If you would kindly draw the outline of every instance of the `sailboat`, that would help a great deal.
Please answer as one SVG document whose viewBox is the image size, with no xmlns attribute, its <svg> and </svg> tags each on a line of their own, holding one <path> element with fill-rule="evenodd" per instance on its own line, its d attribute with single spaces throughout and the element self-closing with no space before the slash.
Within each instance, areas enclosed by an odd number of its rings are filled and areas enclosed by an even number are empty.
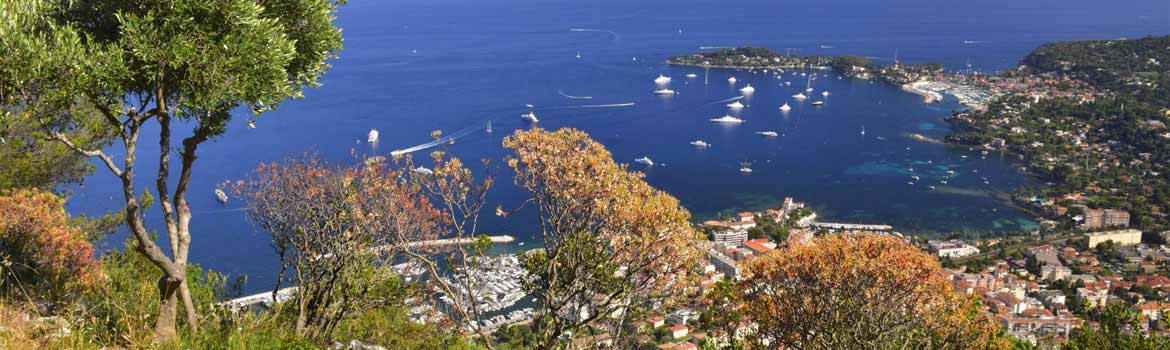
<svg viewBox="0 0 1170 350">
<path fill-rule="evenodd" d="M 491 120 L 487 121 L 486 127 L 485 129 L 487 133 L 492 133 L 493 131 L 491 124 Z"/>
<path fill-rule="evenodd" d="M 778 108 L 782 111 L 787 111 L 791 109 L 791 107 L 786 103 L 783 104 L 783 105 Z"/>
<path fill-rule="evenodd" d="M 864 125 L 863 127 L 862 125 L 860 133 L 861 135 L 865 135 L 866 133 Z"/>
<path fill-rule="evenodd" d="M 576 58 L 580 59 L 582 57 L 579 51 L 576 54 Z"/>
<path fill-rule="evenodd" d="M 807 80 L 806 88 L 805 90 L 806 92 L 810 92 L 814 90 L 813 89 L 811 85 L 812 76 L 809 76 Z"/>
</svg>

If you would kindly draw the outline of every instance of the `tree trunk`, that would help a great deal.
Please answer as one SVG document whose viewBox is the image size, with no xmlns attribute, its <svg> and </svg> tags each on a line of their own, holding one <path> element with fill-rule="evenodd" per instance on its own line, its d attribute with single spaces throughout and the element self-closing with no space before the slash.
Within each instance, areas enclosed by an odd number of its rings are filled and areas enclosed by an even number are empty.
<svg viewBox="0 0 1170 350">
<path fill-rule="evenodd" d="M 160 293 L 159 310 L 154 329 L 154 341 L 161 343 L 170 342 L 176 338 L 176 330 L 175 326 L 177 313 L 179 288 L 182 284 L 182 281 L 165 275 L 159 279 L 158 285 Z"/>
<path fill-rule="evenodd" d="M 185 279 L 184 279 L 180 287 L 180 296 L 182 299 L 186 312 L 188 328 L 192 333 L 198 331 L 198 322 L 196 310 L 191 297 L 189 289 L 189 285 Z"/>
</svg>

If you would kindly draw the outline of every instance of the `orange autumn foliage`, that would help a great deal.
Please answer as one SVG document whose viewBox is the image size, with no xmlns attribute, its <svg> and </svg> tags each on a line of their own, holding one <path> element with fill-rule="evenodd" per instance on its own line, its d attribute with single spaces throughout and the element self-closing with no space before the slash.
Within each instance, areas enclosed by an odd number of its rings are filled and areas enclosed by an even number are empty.
<svg viewBox="0 0 1170 350">
<path fill-rule="evenodd" d="M 34 189 L 11 191 L 0 196 L 0 274 L 6 285 L 18 279 L 25 289 L 33 285 L 53 287 L 82 288 L 93 286 L 99 275 L 98 263 L 95 259 L 92 245 L 86 241 L 82 231 L 68 224 L 68 216 L 63 207 L 64 200 L 53 194 Z"/>
<path fill-rule="evenodd" d="M 759 324 L 758 335 L 775 345 L 783 344 L 786 349 L 1009 349 L 1010 343 L 990 317 L 980 309 L 978 301 L 957 291 L 943 276 L 937 259 L 901 239 L 889 235 L 831 235 L 815 238 L 810 243 L 778 250 L 751 261 L 746 267 L 746 278 L 741 282 L 747 305 L 744 309 L 747 317 Z"/>
</svg>

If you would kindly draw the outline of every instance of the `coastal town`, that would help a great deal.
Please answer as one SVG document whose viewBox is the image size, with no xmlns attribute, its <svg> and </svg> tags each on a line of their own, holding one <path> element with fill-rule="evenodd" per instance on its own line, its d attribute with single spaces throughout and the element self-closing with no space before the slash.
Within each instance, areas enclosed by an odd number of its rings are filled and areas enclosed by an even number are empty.
<svg viewBox="0 0 1170 350">
<path fill-rule="evenodd" d="M 756 326 L 749 322 L 737 325 L 732 333 L 712 325 L 709 318 L 712 313 L 731 312 L 734 305 L 713 304 L 708 295 L 720 281 L 737 281 L 744 278 L 742 266 L 753 259 L 786 246 L 806 244 L 813 237 L 828 235 L 887 235 L 911 242 L 943 261 L 945 279 L 958 291 L 980 300 L 985 311 L 1012 336 L 1042 349 L 1055 349 L 1064 344 L 1075 330 L 1095 325 L 1105 308 L 1112 305 L 1131 309 L 1140 316 L 1143 327 L 1140 332 L 1157 335 L 1170 334 L 1163 320 L 1170 312 L 1170 232 L 1148 233 L 1130 227 L 1124 216 L 1109 216 L 1100 222 L 1094 221 L 1075 231 L 970 240 L 950 239 L 930 240 L 902 235 L 889 225 L 822 222 L 804 203 L 786 197 L 782 203 L 760 211 L 743 211 L 721 220 L 709 220 L 700 224 L 710 239 L 698 243 L 706 250 L 707 259 L 696 267 L 702 274 L 696 292 L 681 306 L 646 318 L 640 326 L 639 342 L 647 349 L 700 349 L 706 344 L 727 344 L 734 339 L 750 339 Z M 579 347 L 607 346 L 606 337 L 596 336 L 576 340 Z M 787 233 L 777 237 L 759 229 L 764 226 Z"/>
</svg>

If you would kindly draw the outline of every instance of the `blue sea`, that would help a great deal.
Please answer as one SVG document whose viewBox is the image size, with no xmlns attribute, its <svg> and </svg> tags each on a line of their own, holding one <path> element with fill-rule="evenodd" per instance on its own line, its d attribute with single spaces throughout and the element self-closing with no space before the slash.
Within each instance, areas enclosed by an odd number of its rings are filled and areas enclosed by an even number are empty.
<svg viewBox="0 0 1170 350">
<path fill-rule="evenodd" d="M 1022 56 L 1045 41 L 1128 38 L 1170 33 L 1170 3 L 1163 1 L 956 1 L 950 0 L 702 1 L 686 0 L 664 1 L 432 0 L 356 1 L 342 7 L 336 23 L 344 30 L 345 48 L 323 80 L 324 86 L 257 119 L 255 130 L 245 126 L 248 115 L 241 110 L 226 135 L 201 146 L 191 185 L 193 211 L 191 261 L 220 272 L 248 276 L 247 290 L 270 288 L 276 266 L 267 236 L 250 225 L 238 200 L 220 206 L 211 192 L 219 183 L 246 178 L 258 164 L 310 152 L 340 163 L 353 163 L 353 155 L 383 155 L 429 142 L 432 129 L 460 136 L 450 149 L 462 159 L 494 159 L 501 177 L 487 206 L 516 207 L 523 199 L 502 163 L 501 139 L 513 130 L 533 127 L 519 118 L 530 103 L 542 129 L 569 127 L 586 131 L 612 151 L 615 159 L 645 173 L 647 182 L 678 197 L 698 220 L 740 210 L 769 208 L 788 195 L 817 209 L 825 220 L 891 224 L 904 233 L 938 235 L 958 231 L 991 232 L 1033 230 L 1037 224 L 1002 199 L 1004 192 L 1038 183 L 1018 173 L 1019 164 L 1000 154 L 987 154 L 907 138 L 912 133 L 938 139 L 950 132 L 943 119 L 960 106 L 949 100 L 929 105 L 895 86 L 843 78 L 827 71 L 787 72 L 782 75 L 664 65 L 666 56 L 699 52 L 701 47 L 761 46 L 802 55 L 860 55 L 888 65 L 896 54 L 905 63 L 940 62 L 953 71 L 971 69 L 989 73 L 1014 67 Z M 69 200 L 72 213 L 95 214 L 118 208 L 121 195 L 114 178 L 99 168 Z M 485 218 L 485 233 L 505 233 L 530 241 L 535 227 L 531 211 L 503 218 Z M 725 106 L 749 82 L 757 91 L 740 101 L 748 107 L 734 113 Z M 802 91 L 807 80 L 799 73 L 818 75 L 811 98 L 800 103 L 789 96 Z M 674 96 L 653 95 L 658 74 L 670 76 Z M 153 169 L 157 150 L 141 146 L 139 169 Z M 730 113 L 746 121 L 737 125 L 718 125 L 707 120 Z M 127 235 L 119 233 L 102 242 L 102 249 L 119 249 Z M 141 191 L 152 187 L 149 170 L 138 172 Z M 380 141 L 372 145 L 365 141 L 369 129 L 380 130 Z M 712 146 L 698 150 L 687 142 L 703 139 Z M 657 163 L 653 168 L 632 162 L 645 156 Z M 157 209 L 147 219 L 161 231 Z M 758 136 L 759 131 L 776 131 L 777 137 Z M 785 113 L 777 108 L 786 102 L 794 108 Z M 738 171 L 744 164 L 754 170 L 749 175 Z M 922 178 L 916 185 L 907 183 L 913 174 Z M 494 134 L 482 129 L 491 120 Z"/>
</svg>

